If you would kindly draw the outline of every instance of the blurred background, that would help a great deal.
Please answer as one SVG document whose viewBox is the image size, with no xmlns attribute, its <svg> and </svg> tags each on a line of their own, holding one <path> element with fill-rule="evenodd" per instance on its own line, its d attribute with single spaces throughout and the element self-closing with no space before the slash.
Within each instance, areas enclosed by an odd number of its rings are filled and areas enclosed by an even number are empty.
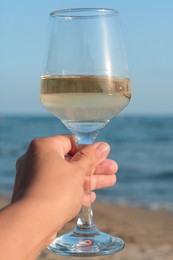
<svg viewBox="0 0 173 260">
<path fill-rule="evenodd" d="M 30 140 L 34 138 L 68 132 L 59 121 L 44 110 L 39 101 L 40 76 L 42 71 L 49 14 L 52 10 L 77 7 L 108 7 L 117 9 L 120 13 L 133 91 L 131 102 L 122 114 L 113 120 L 100 132 L 98 139 L 110 143 L 111 147 L 110 157 L 116 160 L 119 164 L 118 181 L 115 187 L 98 192 L 98 198 L 121 204 L 130 203 L 137 206 L 149 207 L 154 209 L 163 208 L 173 210 L 173 100 L 173 35 L 172 30 L 173 18 L 172 14 L 173 6 L 173 1 L 153 0 L 130 1 L 122 0 L 69 1 L 37 0 L 18 0 L 14 1 L 0 0 L 0 55 L 1 59 L 0 66 L 0 194 L 11 194 L 15 175 L 15 161 L 25 150 Z"/>
</svg>

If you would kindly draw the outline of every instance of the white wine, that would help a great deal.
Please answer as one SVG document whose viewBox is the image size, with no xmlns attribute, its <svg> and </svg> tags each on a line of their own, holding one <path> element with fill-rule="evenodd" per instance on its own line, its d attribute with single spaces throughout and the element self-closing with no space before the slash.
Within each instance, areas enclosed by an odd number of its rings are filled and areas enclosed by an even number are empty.
<svg viewBox="0 0 173 260">
<path fill-rule="evenodd" d="M 128 78 L 121 78 L 101 76 L 41 76 L 41 101 L 43 106 L 49 111 L 58 117 L 62 122 L 66 124 L 79 123 L 105 123 L 109 121 L 112 117 L 117 115 L 120 111 L 126 107 L 129 102 L 131 96 L 130 89 L 130 82 Z"/>
<path fill-rule="evenodd" d="M 110 118 L 117 115 L 120 111 L 126 107 L 129 102 L 131 96 L 130 91 L 130 82 L 128 78 L 121 78 L 98 76 L 42 76 L 41 81 L 41 101 L 43 106 L 49 111 L 58 117 L 61 121 L 66 122 L 66 121 L 75 122 L 94 122 L 109 121 Z"/>
</svg>

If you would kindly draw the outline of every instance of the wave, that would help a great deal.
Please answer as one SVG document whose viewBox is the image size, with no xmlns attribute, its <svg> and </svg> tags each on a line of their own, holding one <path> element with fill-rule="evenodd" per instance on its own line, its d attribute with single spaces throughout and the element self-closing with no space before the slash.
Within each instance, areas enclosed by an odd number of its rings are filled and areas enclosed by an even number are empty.
<svg viewBox="0 0 173 260">
<path fill-rule="evenodd" d="M 159 174 L 151 177 L 152 179 L 159 180 L 160 182 L 160 180 L 164 181 L 168 181 L 171 180 L 169 181 L 173 180 L 173 170 L 169 170 L 171 171 L 163 171 Z"/>
</svg>

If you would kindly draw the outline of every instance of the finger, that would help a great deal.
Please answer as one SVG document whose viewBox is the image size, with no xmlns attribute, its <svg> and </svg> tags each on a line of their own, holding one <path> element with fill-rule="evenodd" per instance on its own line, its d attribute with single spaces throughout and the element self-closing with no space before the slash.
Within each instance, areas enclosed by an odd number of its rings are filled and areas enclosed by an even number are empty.
<svg viewBox="0 0 173 260">
<path fill-rule="evenodd" d="M 118 167 L 117 163 L 113 160 L 109 159 L 104 160 L 101 164 L 99 164 L 96 168 L 94 174 L 97 175 L 110 175 L 114 174 L 118 171 Z"/>
<path fill-rule="evenodd" d="M 23 163 L 25 156 L 25 154 L 23 155 L 17 159 L 16 164 L 16 171 L 18 172 L 19 171 L 20 173 L 22 166 L 23 168 Z"/>
<path fill-rule="evenodd" d="M 96 199 L 96 193 L 94 192 L 89 193 L 91 194 L 85 194 L 83 200 L 83 205 L 86 207 L 90 207 L 91 206 L 91 202 L 92 204 Z"/>
<path fill-rule="evenodd" d="M 20 189 L 19 188 L 21 184 L 23 176 L 23 166 L 25 158 L 25 154 L 19 158 L 18 159 L 16 162 L 16 175 L 14 184 L 13 191 L 11 199 L 11 202 L 14 202 L 17 198 L 20 195 L 18 194 Z"/>
<path fill-rule="evenodd" d="M 53 136 L 51 137 L 34 139 L 30 144 L 29 147 L 29 151 L 33 151 L 37 150 L 37 148 L 41 146 L 43 150 L 44 148 L 46 151 L 49 147 L 50 150 L 52 148 L 56 150 L 60 156 L 64 158 L 65 155 L 67 154 L 71 154 L 71 155 L 75 154 L 78 150 L 77 145 L 75 138 L 71 135 L 56 135 L 58 136 Z"/>
<path fill-rule="evenodd" d="M 86 173 L 90 174 L 92 170 L 96 168 L 107 156 L 110 150 L 110 148 L 108 144 L 107 143 L 103 143 L 99 142 L 101 143 L 90 144 L 92 145 L 83 146 L 73 157 L 70 162 L 71 163 L 75 164 L 78 168 L 79 169 Z"/>
<path fill-rule="evenodd" d="M 57 135 L 59 136 L 49 137 L 52 138 L 55 143 L 57 148 L 58 148 L 58 151 L 60 151 L 62 156 L 65 156 L 66 154 L 70 155 L 74 155 L 78 150 L 78 146 L 75 138 L 73 135 Z"/>
<path fill-rule="evenodd" d="M 116 181 L 116 176 L 114 175 L 92 175 L 91 178 L 91 190 L 100 189 L 110 187 L 114 185 L 115 185 Z"/>
</svg>

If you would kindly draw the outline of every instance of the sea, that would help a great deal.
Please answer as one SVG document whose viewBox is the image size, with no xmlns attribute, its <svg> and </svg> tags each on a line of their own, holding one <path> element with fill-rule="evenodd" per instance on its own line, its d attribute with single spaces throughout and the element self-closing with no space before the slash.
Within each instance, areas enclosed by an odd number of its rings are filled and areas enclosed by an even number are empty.
<svg viewBox="0 0 173 260">
<path fill-rule="evenodd" d="M 115 186 L 97 191 L 97 198 L 106 201 L 123 205 L 130 204 L 137 207 L 141 207 L 150 208 L 154 210 L 163 209 L 169 210 L 173 212 L 173 116 L 130 116 L 124 115 L 112 119 L 110 123 L 105 128 L 100 130 L 97 141 L 104 141 L 109 143 L 111 147 L 110 158 L 116 160 L 119 166 L 117 177 L 117 182 Z M 15 177 L 15 166 L 17 158 L 21 156 L 26 150 L 30 141 L 35 138 L 43 137 L 60 134 L 68 134 L 69 132 L 59 120 L 51 116 L 0 116 L 0 194 L 11 195 Z"/>
</svg>

